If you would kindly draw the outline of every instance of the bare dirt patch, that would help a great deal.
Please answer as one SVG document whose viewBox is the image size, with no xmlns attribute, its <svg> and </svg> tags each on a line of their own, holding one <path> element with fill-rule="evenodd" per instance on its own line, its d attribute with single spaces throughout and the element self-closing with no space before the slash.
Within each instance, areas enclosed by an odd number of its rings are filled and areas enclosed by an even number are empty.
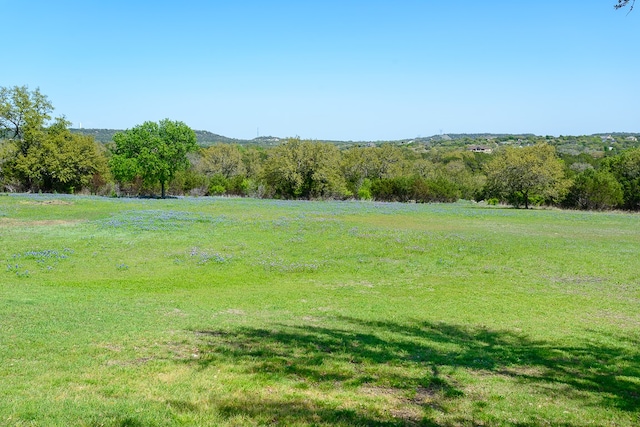
<svg viewBox="0 0 640 427">
<path fill-rule="evenodd" d="M 73 205 L 74 203 L 69 201 L 54 199 L 50 200 L 38 201 L 21 201 L 18 203 L 25 205 Z"/>
</svg>

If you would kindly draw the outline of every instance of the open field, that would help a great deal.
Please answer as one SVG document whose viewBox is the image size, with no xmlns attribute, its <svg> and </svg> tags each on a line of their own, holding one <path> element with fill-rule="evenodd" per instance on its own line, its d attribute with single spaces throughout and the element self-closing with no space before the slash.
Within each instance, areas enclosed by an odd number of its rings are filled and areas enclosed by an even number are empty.
<svg viewBox="0 0 640 427">
<path fill-rule="evenodd" d="M 640 423 L 640 215 L 489 208 L 469 203 L 445 205 L 381 204 L 366 202 L 299 202 L 213 198 L 152 200 L 33 195 L 0 197 L 0 425 L 37 426 L 297 425 L 380 426 L 634 426 Z"/>
</svg>

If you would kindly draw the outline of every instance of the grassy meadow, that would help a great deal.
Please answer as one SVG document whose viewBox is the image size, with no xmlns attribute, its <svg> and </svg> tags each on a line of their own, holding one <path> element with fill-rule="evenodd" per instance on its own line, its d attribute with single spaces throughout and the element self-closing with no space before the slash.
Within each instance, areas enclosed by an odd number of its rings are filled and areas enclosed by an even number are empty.
<svg viewBox="0 0 640 427">
<path fill-rule="evenodd" d="M 46 195 L 0 196 L 0 426 L 243 426 L 266 425 L 297 426 L 640 426 L 640 216 L 636 214 L 504 209 L 467 203 L 429 205 L 362 202 L 308 202 L 215 198 L 150 200 Z"/>
</svg>

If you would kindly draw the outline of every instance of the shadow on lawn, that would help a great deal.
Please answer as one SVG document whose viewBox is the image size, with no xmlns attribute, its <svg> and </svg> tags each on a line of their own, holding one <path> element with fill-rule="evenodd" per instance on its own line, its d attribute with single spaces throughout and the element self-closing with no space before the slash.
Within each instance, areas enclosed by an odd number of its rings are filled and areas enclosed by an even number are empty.
<svg viewBox="0 0 640 427">
<path fill-rule="evenodd" d="M 304 424 L 395 426 L 404 425 L 475 425 L 476 420 L 456 418 L 444 424 L 438 424 L 430 419 L 436 413 L 446 414 L 456 399 L 464 398 L 464 384 L 457 383 L 449 373 L 461 368 L 475 372 L 479 375 L 501 375 L 539 388 L 540 392 L 558 393 L 570 399 L 582 400 L 583 404 L 617 408 L 632 412 L 640 411 L 640 395 L 637 381 L 640 376 L 640 351 L 629 350 L 640 346 L 619 347 L 590 344 L 575 346 L 532 340 L 523 334 L 439 323 L 418 322 L 410 324 L 358 320 L 351 318 L 339 318 L 341 327 L 301 326 L 276 325 L 273 329 L 247 328 L 195 331 L 199 338 L 201 357 L 197 362 L 204 367 L 224 361 L 232 361 L 250 374 L 273 380 L 284 380 L 301 385 L 301 389 L 338 390 L 350 391 L 359 396 L 385 396 L 399 409 L 395 412 L 370 414 L 364 409 L 346 409 L 321 401 L 306 401 L 293 395 L 286 398 L 260 395 L 244 398 L 219 399 L 213 403 L 225 417 L 246 416 L 281 425 Z M 549 421 L 541 421 L 509 425 L 538 426 Z M 483 423 L 500 424 L 508 421 L 483 418 Z"/>
</svg>

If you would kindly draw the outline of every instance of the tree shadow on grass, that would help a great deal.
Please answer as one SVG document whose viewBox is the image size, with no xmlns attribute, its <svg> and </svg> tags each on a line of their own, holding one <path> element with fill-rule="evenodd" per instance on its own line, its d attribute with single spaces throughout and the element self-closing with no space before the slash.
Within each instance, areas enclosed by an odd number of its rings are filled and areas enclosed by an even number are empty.
<svg viewBox="0 0 640 427">
<path fill-rule="evenodd" d="M 276 325 L 271 329 L 242 327 L 230 330 L 194 330 L 198 337 L 201 357 L 197 362 L 202 368 L 222 362 L 232 362 L 248 374 L 276 381 L 280 380 L 318 390 L 344 390 L 358 396 L 386 396 L 399 409 L 390 413 L 373 413 L 348 407 L 335 407 L 321 400 L 308 401 L 298 395 L 286 398 L 258 395 L 239 398 L 219 399 L 213 403 L 224 416 L 262 417 L 263 421 L 281 425 L 361 425 L 384 426 L 409 425 L 474 425 L 474 419 L 452 419 L 444 424 L 436 424 L 432 416 L 436 411 L 445 415 L 457 399 L 465 399 L 465 384 L 460 384 L 453 373 L 460 368 L 479 375 L 499 375 L 538 388 L 540 392 L 561 393 L 568 398 L 578 400 L 585 406 L 615 407 L 623 411 L 636 412 L 640 410 L 638 383 L 640 376 L 640 351 L 631 345 L 609 346 L 586 343 L 578 346 L 531 339 L 524 334 L 442 323 L 416 322 L 406 324 L 384 321 L 370 321 L 343 317 L 336 319 L 341 327 Z M 540 422 L 527 420 L 515 425 L 534 426 L 545 424 L 541 418 Z M 496 424 L 502 424 L 506 420 L 492 420 Z M 571 426 L 558 420 L 557 425 Z M 615 342 L 614 337 L 608 337 L 607 342 Z"/>
</svg>

